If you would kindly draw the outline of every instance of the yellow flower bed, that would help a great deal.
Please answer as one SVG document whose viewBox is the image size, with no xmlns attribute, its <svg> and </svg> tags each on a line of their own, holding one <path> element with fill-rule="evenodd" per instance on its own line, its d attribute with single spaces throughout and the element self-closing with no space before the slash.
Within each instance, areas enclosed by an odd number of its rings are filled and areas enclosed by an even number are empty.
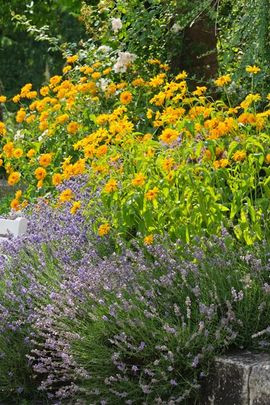
<svg viewBox="0 0 270 405">
<path fill-rule="evenodd" d="M 219 232 L 224 224 L 232 229 L 237 237 L 251 243 L 263 237 L 263 223 L 268 216 L 270 147 L 269 126 L 269 99 L 263 100 L 259 94 L 248 94 L 238 107 L 220 100 L 215 101 L 207 95 L 207 88 L 201 85 L 189 91 L 187 74 L 183 71 L 173 78 L 168 71 L 168 66 L 157 60 L 151 61 L 139 72 L 135 61 L 126 66 L 126 73 L 115 73 L 112 58 L 99 57 L 93 52 L 91 62 L 85 63 L 77 54 L 69 57 L 62 76 L 55 76 L 37 93 L 29 82 L 12 99 L 19 106 L 14 123 L 0 123 L 1 150 L 0 163 L 5 167 L 10 185 L 22 184 L 23 194 L 17 194 L 11 203 L 12 209 L 19 209 L 29 201 L 50 192 L 56 194 L 56 187 L 65 180 L 86 173 L 89 177 L 89 184 L 98 197 L 89 203 L 88 212 L 98 217 L 97 232 L 102 237 L 113 230 L 129 238 L 139 232 L 146 244 L 153 243 L 155 233 L 169 232 L 174 239 L 181 238 L 188 241 L 192 237 L 206 231 L 210 233 Z M 71 212 L 75 214 L 81 209 L 80 203 L 75 201 L 71 191 L 67 189 L 58 196 L 60 204 L 73 203 Z M 226 88 L 232 81 L 228 74 L 215 79 L 216 86 Z M 246 67 L 251 76 L 259 72 L 259 67 Z M 257 107 L 258 103 L 264 103 L 265 109 L 259 112 Z M 6 101 L 5 96 L 0 96 L 2 104 Z"/>
</svg>

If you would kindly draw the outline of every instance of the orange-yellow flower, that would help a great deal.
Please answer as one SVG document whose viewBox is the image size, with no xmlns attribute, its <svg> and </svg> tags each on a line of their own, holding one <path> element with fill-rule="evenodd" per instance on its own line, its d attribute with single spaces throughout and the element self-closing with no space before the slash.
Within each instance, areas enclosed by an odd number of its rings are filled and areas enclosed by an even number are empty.
<svg viewBox="0 0 270 405">
<path fill-rule="evenodd" d="M 71 122 L 68 124 L 67 129 L 68 133 L 73 134 L 75 134 L 78 130 L 80 126 L 77 122 L 71 121 L 73 122 Z"/>
<path fill-rule="evenodd" d="M 34 173 L 37 180 L 43 180 L 46 176 L 47 174 L 46 170 L 42 167 L 38 167 L 35 171 Z"/>
<path fill-rule="evenodd" d="M 12 186 L 18 183 L 20 179 L 21 175 L 19 172 L 13 172 L 9 175 L 8 180 L 8 184 Z"/>
<path fill-rule="evenodd" d="M 120 96 L 120 100 L 121 104 L 127 105 L 128 104 L 132 101 L 133 96 L 132 95 L 129 91 L 125 91 L 123 92 L 122 92 Z"/>
<path fill-rule="evenodd" d="M 65 189 L 64 192 L 63 190 L 59 196 L 59 200 L 62 202 L 70 201 L 72 199 L 73 195 L 73 193 L 71 189 Z"/>
<path fill-rule="evenodd" d="M 13 153 L 14 147 L 13 142 L 9 142 L 5 144 L 3 148 L 3 150 L 5 154 L 9 159 L 10 156 L 11 158 Z"/>
<path fill-rule="evenodd" d="M 22 107 L 17 113 L 16 116 L 16 122 L 20 123 L 23 122 L 26 116 L 26 112 L 25 111 Z"/>
<path fill-rule="evenodd" d="M 153 187 L 155 188 L 149 190 L 145 195 L 146 199 L 150 201 L 154 200 L 157 197 L 159 190 L 157 187 Z"/>
<path fill-rule="evenodd" d="M 6 127 L 4 123 L 0 121 L 0 133 L 1 135 L 5 135 L 6 133 Z"/>
<path fill-rule="evenodd" d="M 1 97 L 0 95 L 0 103 L 5 103 L 7 99 L 7 97 L 2 95 Z"/>
<path fill-rule="evenodd" d="M 20 148 L 16 148 L 13 152 L 13 157 L 18 158 L 22 157 L 23 153 L 23 150 Z"/>
<path fill-rule="evenodd" d="M 96 72 L 92 73 L 91 77 L 95 80 L 97 80 L 101 77 L 101 73 L 99 72 Z"/>
<path fill-rule="evenodd" d="M 154 236 L 151 234 L 147 236 L 144 238 L 144 244 L 146 245 L 150 245 L 152 244 L 154 240 Z"/>
<path fill-rule="evenodd" d="M 45 97 L 46 96 L 48 95 L 49 91 L 49 87 L 47 86 L 45 86 L 40 89 L 40 94 Z"/>
<path fill-rule="evenodd" d="M 98 229 L 98 234 L 99 236 L 103 236 L 108 234 L 110 230 L 110 225 L 107 223 L 100 225 Z"/>
<path fill-rule="evenodd" d="M 50 153 L 45 153 L 47 154 L 42 154 L 39 158 L 39 164 L 44 167 L 45 167 L 49 166 L 52 160 L 52 154 Z"/>
<path fill-rule="evenodd" d="M 265 162 L 268 164 L 270 164 L 270 153 L 268 153 L 265 157 Z"/>
<path fill-rule="evenodd" d="M 104 187 L 104 192 L 109 193 L 116 191 L 118 187 L 117 185 L 117 181 L 114 179 L 110 179 L 106 184 Z"/>
<path fill-rule="evenodd" d="M 236 152 L 235 152 L 233 156 L 232 156 L 234 161 L 243 161 L 246 157 L 246 152 L 244 150 L 240 150 Z"/>
<path fill-rule="evenodd" d="M 20 204 L 19 201 L 17 199 L 13 199 L 10 204 L 10 206 L 13 210 L 18 211 L 20 207 L 19 208 Z"/>
<path fill-rule="evenodd" d="M 27 157 L 30 158 L 31 158 L 35 155 L 36 151 L 34 149 L 30 149 L 27 153 Z"/>
<path fill-rule="evenodd" d="M 221 76 L 215 80 L 215 82 L 216 86 L 221 87 L 222 87 L 231 82 L 231 78 L 229 74 Z"/>
<path fill-rule="evenodd" d="M 106 145 L 101 145 L 101 146 L 97 148 L 95 152 L 97 157 L 99 157 L 106 154 L 108 150 L 108 146 Z"/>
<path fill-rule="evenodd" d="M 55 186 L 59 185 L 60 183 L 61 185 L 62 179 L 62 174 L 58 173 L 54 173 L 56 174 L 53 174 L 52 179 L 52 184 Z"/>
<path fill-rule="evenodd" d="M 138 172 L 132 181 L 132 185 L 137 186 L 143 186 L 145 182 L 146 178 L 143 174 L 144 173 L 139 172 L 139 174 Z"/>
<path fill-rule="evenodd" d="M 220 162 L 220 167 L 223 168 L 227 167 L 228 165 L 229 167 L 229 160 L 225 158 L 224 159 L 220 159 L 219 164 Z"/>
<path fill-rule="evenodd" d="M 167 144 L 171 144 L 177 140 L 179 136 L 179 132 L 177 130 L 169 128 L 167 128 L 163 130 L 159 138 L 161 141 Z"/>
<path fill-rule="evenodd" d="M 67 57 L 67 62 L 68 64 L 72 64 L 75 63 L 78 59 L 78 55 L 75 55 Z"/>
</svg>

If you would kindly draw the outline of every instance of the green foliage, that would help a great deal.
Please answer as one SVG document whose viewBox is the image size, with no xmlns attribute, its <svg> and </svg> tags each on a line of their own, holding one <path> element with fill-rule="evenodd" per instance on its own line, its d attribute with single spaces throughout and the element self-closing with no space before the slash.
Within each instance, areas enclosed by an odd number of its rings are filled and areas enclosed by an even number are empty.
<svg viewBox="0 0 270 405">
<path fill-rule="evenodd" d="M 250 80 L 248 75 L 245 69 L 247 65 L 252 65 L 256 64 L 262 68 L 263 72 L 259 74 L 253 84 L 253 91 L 265 94 L 270 90 L 270 71 L 269 67 L 270 61 L 270 8 L 267 0 L 250 0 L 240 1 L 222 0 L 220 4 L 218 23 L 219 29 L 219 36 L 218 51 L 220 70 L 232 73 L 234 82 L 229 90 L 237 100 L 248 92 Z M 239 93 L 239 84 L 242 90 Z"/>
<path fill-rule="evenodd" d="M 198 0 L 191 2 L 184 0 L 179 1 L 171 0 L 167 1 L 163 0 L 155 0 L 145 1 L 133 0 L 128 2 L 124 1 L 115 1 L 107 0 L 97 2 L 93 5 L 83 5 L 81 13 L 81 18 L 84 22 L 88 31 L 94 40 L 120 49 L 127 50 L 145 58 L 154 57 L 158 57 L 171 62 L 176 57 L 183 54 L 182 44 L 186 29 L 192 25 L 199 19 L 202 14 L 206 14 L 212 18 L 216 14 L 211 0 Z M 113 32 L 111 22 L 113 18 L 120 18 L 122 22 L 122 28 L 117 32 Z"/>
</svg>

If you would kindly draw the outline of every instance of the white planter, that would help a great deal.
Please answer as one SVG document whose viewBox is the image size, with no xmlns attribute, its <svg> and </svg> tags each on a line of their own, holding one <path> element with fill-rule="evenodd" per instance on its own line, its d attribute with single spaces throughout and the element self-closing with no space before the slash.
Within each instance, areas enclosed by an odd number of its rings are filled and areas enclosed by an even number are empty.
<svg viewBox="0 0 270 405">
<path fill-rule="evenodd" d="M 0 218 L 0 240 L 5 238 L 6 237 L 10 234 L 16 237 L 19 236 L 23 235 L 27 230 L 27 219 L 22 217 L 19 217 L 15 219 L 10 219 Z"/>
</svg>

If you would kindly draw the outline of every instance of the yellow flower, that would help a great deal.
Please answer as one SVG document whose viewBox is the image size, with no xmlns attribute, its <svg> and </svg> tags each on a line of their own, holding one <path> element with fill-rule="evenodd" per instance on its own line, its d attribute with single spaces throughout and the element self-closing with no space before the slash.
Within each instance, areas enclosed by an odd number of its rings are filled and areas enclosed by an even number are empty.
<svg viewBox="0 0 270 405">
<path fill-rule="evenodd" d="M 127 105 L 128 104 L 132 101 L 132 95 L 129 91 L 126 91 L 122 92 L 120 96 L 120 100 L 121 104 Z"/>
<path fill-rule="evenodd" d="M 206 92 L 207 88 L 208 87 L 202 86 L 196 86 L 196 90 L 191 93 L 196 96 L 200 96 L 204 94 Z"/>
<path fill-rule="evenodd" d="M 151 87 L 154 87 L 155 88 L 162 85 L 164 82 L 164 78 L 167 76 L 163 73 L 162 73 L 150 79 L 149 83 L 147 84 Z"/>
<path fill-rule="evenodd" d="M 109 193 L 116 191 L 118 187 L 117 185 L 117 181 L 114 179 L 110 179 L 106 184 L 104 188 L 104 192 Z"/>
<path fill-rule="evenodd" d="M 67 127 L 67 129 L 68 133 L 73 134 L 75 134 L 78 130 L 80 126 L 78 123 L 73 121 L 74 122 L 70 122 Z"/>
<path fill-rule="evenodd" d="M 64 67 L 62 71 L 63 71 L 63 74 L 65 74 L 71 70 L 71 66 L 69 65 L 68 65 Z"/>
<path fill-rule="evenodd" d="M 106 145 L 101 145 L 101 146 L 97 148 L 95 152 L 97 154 L 95 155 L 99 157 L 107 153 L 108 149 L 108 146 Z"/>
<path fill-rule="evenodd" d="M 70 213 L 74 215 L 78 210 L 78 208 L 79 210 L 81 206 L 81 202 L 79 201 L 75 201 L 72 206 L 70 210 Z"/>
<path fill-rule="evenodd" d="M 153 115 L 153 110 L 149 109 L 147 109 L 147 111 L 146 115 L 148 119 L 152 119 Z"/>
<path fill-rule="evenodd" d="M 175 80 L 182 80 L 186 78 L 187 78 L 187 74 L 186 71 L 183 70 L 182 72 L 178 74 L 175 78 Z"/>
<path fill-rule="evenodd" d="M 145 195 L 145 198 L 150 201 L 154 200 L 154 198 L 155 200 L 159 191 L 160 190 L 156 187 L 153 187 L 155 188 L 149 190 Z"/>
<path fill-rule="evenodd" d="M 32 123 L 35 119 L 35 117 L 36 119 L 35 114 L 32 114 L 30 115 L 24 120 L 28 123 Z"/>
<path fill-rule="evenodd" d="M 110 225 L 107 223 L 100 225 L 98 229 L 98 234 L 99 236 L 103 236 L 108 234 L 110 230 Z"/>
<path fill-rule="evenodd" d="M 166 171 L 170 171 L 175 163 L 174 159 L 172 158 L 165 158 L 162 162 L 162 168 Z"/>
<path fill-rule="evenodd" d="M 42 179 L 40 180 L 39 180 L 37 184 L 37 188 L 39 189 L 43 187 L 43 179 Z"/>
<path fill-rule="evenodd" d="M 256 74 L 261 71 L 261 69 L 255 65 L 251 66 L 250 65 L 246 67 L 246 71 L 249 73 L 254 74 Z"/>
<path fill-rule="evenodd" d="M 96 72 L 92 73 L 91 77 L 95 80 L 97 80 L 101 77 L 101 73 L 99 72 Z"/>
<path fill-rule="evenodd" d="M 75 55 L 67 57 L 67 62 L 68 64 L 72 64 L 75 63 L 78 59 L 78 55 Z"/>
<path fill-rule="evenodd" d="M 113 68 L 110 67 L 106 68 L 104 71 L 103 69 L 103 74 L 106 75 L 107 75 L 113 70 L 111 69 Z"/>
<path fill-rule="evenodd" d="M 12 99 L 14 103 L 18 103 L 20 100 L 20 95 L 18 94 L 16 95 L 12 98 Z"/>
<path fill-rule="evenodd" d="M 63 190 L 59 196 L 59 200 L 62 202 L 70 201 L 72 199 L 73 195 L 73 193 L 71 189 L 65 189 L 64 192 Z"/>
<path fill-rule="evenodd" d="M 23 150 L 20 148 L 16 148 L 13 152 L 13 157 L 18 158 L 22 157 L 23 153 Z"/>
<path fill-rule="evenodd" d="M 15 198 L 18 200 L 21 198 L 22 194 L 22 190 L 18 190 L 15 194 Z"/>
<path fill-rule="evenodd" d="M 144 79 L 140 78 L 136 78 L 138 79 L 134 79 L 132 82 L 132 85 L 135 87 L 139 87 L 144 85 L 145 84 Z"/>
<path fill-rule="evenodd" d="M 21 175 L 19 172 L 13 172 L 9 175 L 8 180 L 8 184 L 12 186 L 18 183 L 20 179 Z"/>
<path fill-rule="evenodd" d="M 265 162 L 268 164 L 270 164 L 270 153 L 268 153 L 265 157 Z"/>
<path fill-rule="evenodd" d="M 5 103 L 7 99 L 7 97 L 2 95 L 1 97 L 0 95 L 0 103 Z"/>
<path fill-rule="evenodd" d="M 69 116 L 68 114 L 61 114 L 63 115 L 59 115 L 56 119 L 56 123 L 58 124 L 62 124 L 66 122 L 67 120 L 68 122 Z"/>
<path fill-rule="evenodd" d="M 55 86 L 61 81 L 62 77 L 63 76 L 56 75 L 52 77 L 51 76 L 49 83 L 50 81 L 50 87 L 54 87 Z"/>
<path fill-rule="evenodd" d="M 169 128 L 162 130 L 162 133 L 159 138 L 161 141 L 167 144 L 171 144 L 177 140 L 179 136 L 179 132 L 177 130 Z"/>
<path fill-rule="evenodd" d="M 27 153 L 27 157 L 30 158 L 31 158 L 35 155 L 36 151 L 34 149 L 30 149 Z"/>
<path fill-rule="evenodd" d="M 13 210 L 18 211 L 20 207 L 19 208 L 20 204 L 19 201 L 17 199 L 13 199 L 10 204 L 10 206 Z"/>
<path fill-rule="evenodd" d="M 229 74 L 221 76 L 215 80 L 215 82 L 216 86 L 221 87 L 222 87 L 227 84 L 231 82 L 231 78 Z"/>
<path fill-rule="evenodd" d="M 144 238 L 144 244 L 146 245 L 150 245 L 152 244 L 154 240 L 154 236 L 151 234 L 150 234 Z"/>
<path fill-rule="evenodd" d="M 246 157 L 246 152 L 244 150 L 240 150 L 236 152 L 235 152 L 233 156 L 232 157 L 234 161 L 243 161 Z"/>
<path fill-rule="evenodd" d="M 47 174 L 46 170 L 42 167 L 38 167 L 35 171 L 34 173 L 37 180 L 43 180 L 46 176 Z"/>
<path fill-rule="evenodd" d="M 144 185 L 146 177 L 142 174 L 144 173 L 139 172 L 139 174 L 138 172 L 132 181 L 132 185 L 137 186 L 135 187 Z"/>
<path fill-rule="evenodd" d="M 229 166 L 229 160 L 225 158 L 224 159 L 220 159 L 219 163 L 220 161 L 220 166 L 221 168 L 225 168 L 225 167 Z"/>
<path fill-rule="evenodd" d="M 55 186 L 59 185 L 60 183 L 61 185 L 62 179 L 62 175 L 59 173 L 55 173 L 54 175 L 53 173 L 52 180 L 52 184 Z"/>
<path fill-rule="evenodd" d="M 26 98 L 31 99 L 33 99 L 37 97 L 37 92 L 36 91 L 32 91 L 30 92 L 29 92 L 26 94 Z"/>
</svg>

